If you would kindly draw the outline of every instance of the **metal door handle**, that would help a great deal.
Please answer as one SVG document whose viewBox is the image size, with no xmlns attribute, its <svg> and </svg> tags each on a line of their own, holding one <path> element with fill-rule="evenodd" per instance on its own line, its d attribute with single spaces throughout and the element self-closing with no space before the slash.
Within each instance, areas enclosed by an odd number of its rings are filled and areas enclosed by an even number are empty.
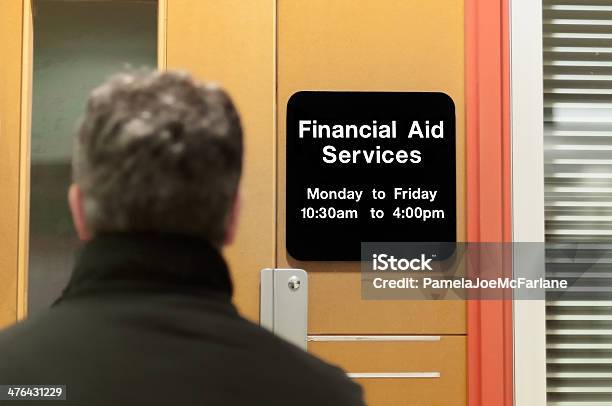
<svg viewBox="0 0 612 406">
<path fill-rule="evenodd" d="M 378 373 L 347 373 L 348 376 L 353 379 L 384 378 L 399 378 L 403 379 L 410 378 L 408 379 L 423 378 L 440 378 L 440 372 L 382 372 Z"/>
</svg>

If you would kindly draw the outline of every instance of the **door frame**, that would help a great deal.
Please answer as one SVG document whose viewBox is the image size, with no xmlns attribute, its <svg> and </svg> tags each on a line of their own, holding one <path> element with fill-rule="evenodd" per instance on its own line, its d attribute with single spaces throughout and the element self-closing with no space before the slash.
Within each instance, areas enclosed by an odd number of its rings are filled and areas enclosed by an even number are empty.
<svg viewBox="0 0 612 406">
<path fill-rule="evenodd" d="M 544 241 L 543 140 L 542 11 L 540 3 L 529 0 L 466 0 L 466 87 L 468 242 L 540 242 Z M 469 405 L 546 405 L 545 335 L 545 301 L 515 301 L 507 299 L 502 301 L 468 301 L 468 387 Z"/>
<path fill-rule="evenodd" d="M 544 242 L 544 192 L 543 73 L 542 18 L 542 2 L 530 0 L 511 0 L 511 120 L 512 142 L 512 240 L 518 242 Z M 519 406 L 546 405 L 546 343 L 545 300 L 515 300 L 514 305 L 513 325 L 514 339 L 514 386 L 515 404 Z M 544 270 L 544 256 L 539 259 Z"/>
<path fill-rule="evenodd" d="M 27 313 L 28 293 L 28 261 L 30 186 L 30 152 L 32 100 L 33 54 L 33 13 L 32 0 L 22 0 L 22 27 L 21 44 L 22 48 L 21 69 L 21 99 L 20 130 L 18 135 L 19 157 L 18 224 L 17 240 L 18 244 L 16 273 L 17 279 L 17 285 L 16 320 L 20 320 L 26 317 Z"/>
<path fill-rule="evenodd" d="M 30 50 L 31 40 L 28 15 L 30 14 L 29 1 L 10 1 L 3 6 L 0 18 L 0 51 L 5 60 L 0 69 L 0 188 L 3 198 L 0 204 L 0 276 L 0 328 L 13 323 L 24 314 L 22 308 L 25 276 L 20 270 L 24 252 L 22 233 L 24 220 L 22 212 L 25 179 L 21 176 L 24 150 L 22 134 L 27 134 L 29 123 L 29 77 L 24 67 L 31 56 Z"/>
<path fill-rule="evenodd" d="M 465 0 L 466 112 L 467 242 L 508 242 L 512 241 L 511 210 L 510 89 L 509 16 L 509 0 Z M 467 309 L 468 404 L 472 406 L 491 405 L 508 406 L 513 405 L 512 300 L 468 300 Z"/>
<path fill-rule="evenodd" d="M 18 223 L 15 238 L 17 242 L 17 250 L 16 267 L 5 272 L 8 279 L 14 277 L 16 286 L 15 321 L 26 318 L 28 310 L 28 266 L 29 244 L 30 186 L 30 172 L 32 105 L 33 53 L 33 19 L 34 15 L 33 0 L 21 0 L 22 13 L 20 35 L 15 37 L 21 44 L 21 53 L 20 104 L 19 131 L 11 141 L 19 145 L 18 164 L 18 187 L 17 196 L 18 212 L 16 217 Z M 167 0 L 158 0 L 158 31 L 157 35 L 158 45 L 158 69 L 164 69 L 166 64 L 166 36 Z M 0 312 L 0 321 L 3 316 Z"/>
</svg>

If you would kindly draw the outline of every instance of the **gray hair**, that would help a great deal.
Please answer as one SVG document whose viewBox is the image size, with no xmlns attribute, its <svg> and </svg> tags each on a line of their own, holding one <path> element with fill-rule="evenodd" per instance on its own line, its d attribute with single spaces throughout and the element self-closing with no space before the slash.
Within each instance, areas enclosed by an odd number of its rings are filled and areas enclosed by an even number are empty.
<svg viewBox="0 0 612 406">
<path fill-rule="evenodd" d="M 237 111 L 228 95 L 216 85 L 198 83 L 187 74 L 179 72 L 120 73 L 93 91 L 88 100 L 85 113 L 75 138 L 75 151 L 73 161 L 73 175 L 84 196 L 84 217 L 91 233 L 136 231 L 187 234 L 205 237 L 218 246 L 225 237 L 229 214 L 235 198 L 241 173 L 243 146 L 241 125 Z"/>
</svg>

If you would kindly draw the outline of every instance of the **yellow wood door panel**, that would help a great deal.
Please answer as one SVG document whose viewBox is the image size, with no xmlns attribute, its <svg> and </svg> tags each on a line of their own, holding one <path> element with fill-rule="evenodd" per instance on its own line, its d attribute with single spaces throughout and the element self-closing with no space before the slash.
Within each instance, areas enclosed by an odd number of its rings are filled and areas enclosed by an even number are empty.
<svg viewBox="0 0 612 406">
<path fill-rule="evenodd" d="M 453 98 L 456 108 L 457 148 L 457 203 L 458 239 L 462 240 L 465 232 L 464 93 L 464 35 L 463 0 L 365 0 L 357 2 L 349 0 L 278 0 L 278 176 L 277 259 L 278 267 L 302 268 L 309 273 L 309 332 L 314 333 L 413 333 L 462 334 L 466 332 L 464 302 L 361 301 L 359 264 L 348 262 L 301 262 L 288 257 L 285 246 L 285 169 L 286 109 L 289 98 L 296 92 L 306 90 L 382 91 L 429 91 L 444 92 Z"/>
<path fill-rule="evenodd" d="M 235 286 L 235 300 L 242 313 L 253 320 L 258 320 L 259 300 L 259 270 L 274 266 L 275 234 L 275 143 L 275 0 L 167 0 L 166 19 L 166 62 L 169 69 L 185 69 L 201 79 L 218 82 L 226 88 L 240 110 L 245 137 L 244 176 L 242 182 L 242 214 L 236 242 L 225 253 L 230 265 Z"/>
<path fill-rule="evenodd" d="M 350 271 L 341 271 L 335 272 L 327 270 L 309 272 L 309 297 L 308 326 L 309 334 L 466 334 L 466 322 L 465 301 L 431 301 L 362 300 L 361 277 L 360 272 Z M 309 263 L 303 267 L 309 270 Z"/>
<path fill-rule="evenodd" d="M 300 267 L 309 272 L 309 334 L 454 334 L 458 336 L 443 336 L 438 342 L 309 343 L 310 351 L 353 372 L 406 372 L 439 371 L 440 378 L 359 378 L 369 403 L 375 405 L 445 405 L 466 403 L 465 342 L 466 315 L 464 302 L 361 301 L 359 264 L 347 262 L 297 262 L 288 257 L 285 249 L 284 192 L 285 127 L 286 103 L 294 92 L 305 90 L 441 91 L 449 94 L 455 101 L 457 125 L 457 175 L 458 239 L 462 240 L 465 233 L 463 54 L 463 0 L 407 1 L 291 0 L 242 2 L 236 1 L 167 0 L 166 59 L 168 68 L 184 68 L 202 78 L 221 82 L 234 97 L 243 116 L 247 149 L 244 185 L 244 215 L 237 243 L 227 253 L 237 287 L 235 300 L 244 314 L 257 319 L 259 269 L 266 267 Z"/>
<path fill-rule="evenodd" d="M 22 1 L 8 0 L 0 0 L 0 81 L 0 189 L 2 198 L 0 200 L 0 328 L 16 321 L 17 317 L 18 289 L 18 249 L 19 221 L 19 175 L 20 153 L 21 101 L 22 63 L 22 36 L 23 6 Z"/>
<path fill-rule="evenodd" d="M 424 337 L 417 337 L 404 341 L 379 341 L 309 342 L 309 351 L 330 362 L 342 366 L 348 373 L 382 373 L 388 376 L 383 378 L 357 378 L 356 380 L 364 388 L 368 404 L 379 406 L 416 405 L 438 406 L 463 405 L 467 404 L 466 363 L 466 336 L 447 336 L 429 341 Z M 439 374 L 439 377 L 417 377 L 421 374 Z M 405 373 L 417 375 L 407 375 L 413 377 L 391 377 Z"/>
</svg>

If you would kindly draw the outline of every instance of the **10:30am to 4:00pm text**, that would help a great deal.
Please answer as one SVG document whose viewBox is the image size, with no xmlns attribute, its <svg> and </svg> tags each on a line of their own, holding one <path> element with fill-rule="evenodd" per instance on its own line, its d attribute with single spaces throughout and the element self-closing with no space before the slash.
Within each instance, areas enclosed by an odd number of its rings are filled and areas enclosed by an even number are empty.
<svg viewBox="0 0 612 406">
<path fill-rule="evenodd" d="M 352 189 L 344 187 L 339 189 L 323 189 L 319 187 L 308 187 L 305 192 L 307 200 L 313 201 L 313 205 L 300 208 L 301 219 L 358 219 L 360 215 L 360 209 L 352 207 L 348 208 L 339 206 L 352 203 L 359 204 L 366 196 L 371 198 L 371 207 L 360 207 L 370 219 L 382 219 L 388 214 L 385 210 L 376 207 L 376 201 L 384 201 L 390 196 L 393 201 L 404 201 L 408 204 L 394 206 L 390 215 L 397 219 L 413 219 L 421 221 L 442 220 L 447 216 L 443 209 L 432 207 L 423 207 L 421 203 L 430 205 L 434 203 L 438 195 L 438 190 L 432 190 L 419 187 L 394 187 L 389 195 L 386 190 L 370 189 L 370 194 L 364 194 L 364 190 L 358 189 Z M 316 206 L 314 202 L 326 201 L 332 203 L 342 203 L 328 206 Z"/>
</svg>

